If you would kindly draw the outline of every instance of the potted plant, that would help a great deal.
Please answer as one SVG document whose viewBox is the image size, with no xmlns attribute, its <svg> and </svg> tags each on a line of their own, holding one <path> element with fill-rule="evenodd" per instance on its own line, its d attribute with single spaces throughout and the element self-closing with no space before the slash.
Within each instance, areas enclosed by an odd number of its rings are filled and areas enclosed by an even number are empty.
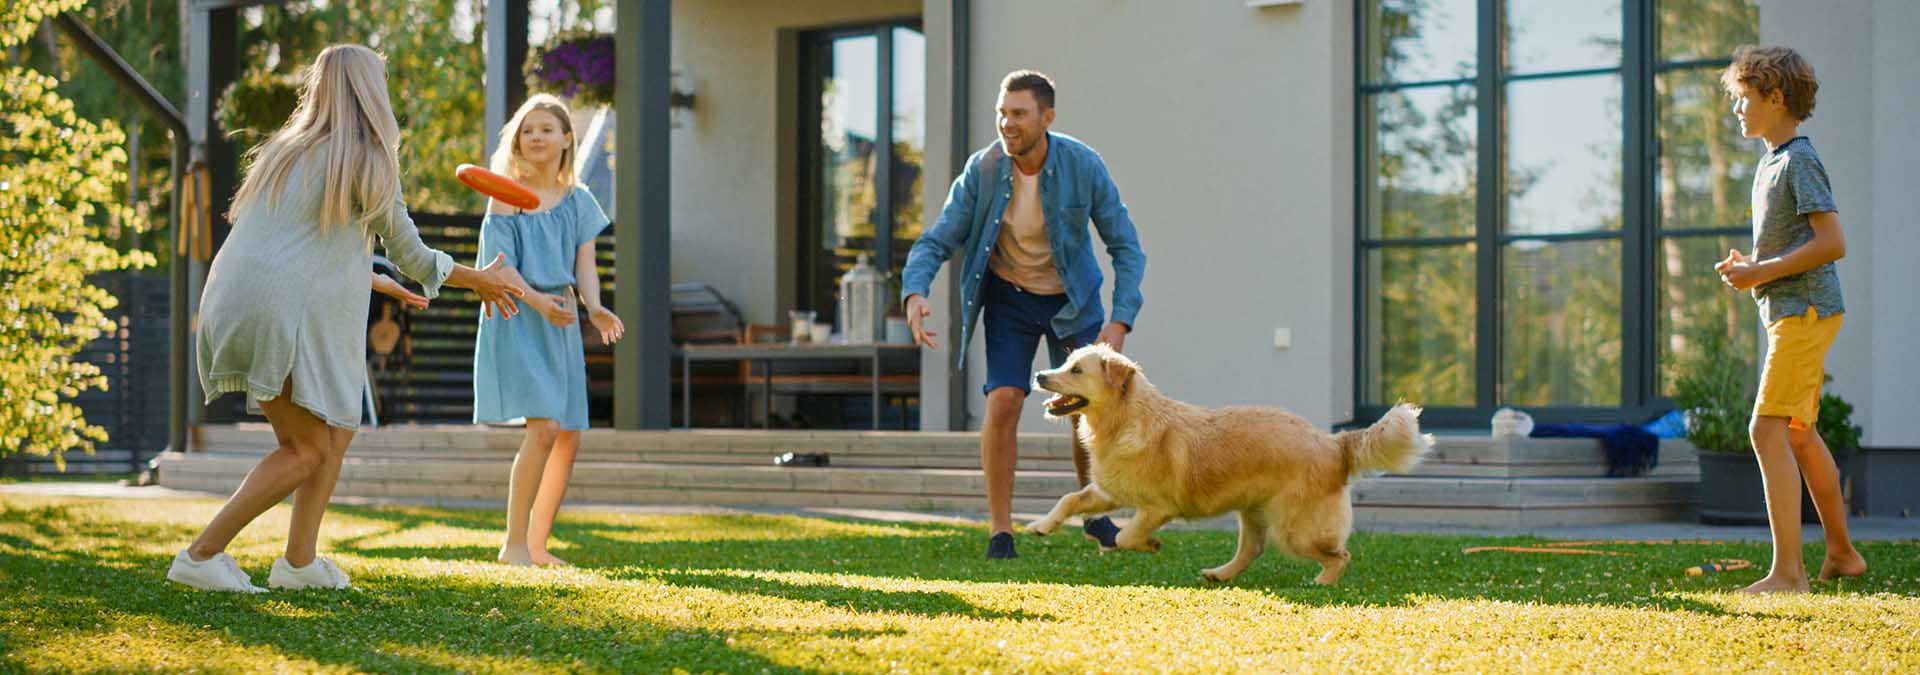
<svg viewBox="0 0 1920 675">
<path fill-rule="evenodd" d="M 1686 414 L 1687 440 L 1699 451 L 1700 479 L 1698 494 L 1700 520 L 1714 524 L 1767 524 L 1764 487 L 1748 435 L 1748 425 L 1754 394 L 1752 368 L 1734 354 L 1725 332 L 1704 327 L 1690 335 L 1696 348 L 1679 362 L 1673 402 Z"/>
<path fill-rule="evenodd" d="M 549 92 L 572 101 L 575 107 L 589 107 L 611 105 L 615 89 L 615 47 L 613 35 L 572 32 L 558 35 L 530 53 L 524 68 L 529 90 L 533 92 Z"/>
<path fill-rule="evenodd" d="M 1851 417 L 1854 407 L 1839 396 L 1831 393 L 1823 393 L 1820 400 L 1818 416 L 1815 428 L 1833 456 L 1841 482 L 1843 503 L 1842 508 L 1851 512 L 1853 504 L 1853 491 L 1850 487 L 1850 466 L 1858 455 L 1863 428 L 1852 423 Z M 1817 516 L 1809 496 L 1803 492 L 1803 520 L 1807 522 L 1817 522 Z M 1823 380 L 1830 384 L 1833 380 L 1831 375 L 1826 375 Z"/>
<path fill-rule="evenodd" d="M 1699 516 L 1704 523 L 1762 525 L 1768 522 L 1763 481 L 1747 430 L 1755 394 L 1751 368 L 1734 354 L 1725 333 L 1705 328 L 1692 334 L 1697 350 L 1681 361 L 1674 400 L 1687 417 L 1687 440 L 1700 451 Z M 1851 422 L 1852 405 L 1833 393 L 1822 394 L 1816 428 L 1834 458 L 1845 486 L 1846 467 L 1858 450 L 1862 429 Z M 1803 488 L 1802 521 L 1818 522 L 1818 515 Z"/>
</svg>

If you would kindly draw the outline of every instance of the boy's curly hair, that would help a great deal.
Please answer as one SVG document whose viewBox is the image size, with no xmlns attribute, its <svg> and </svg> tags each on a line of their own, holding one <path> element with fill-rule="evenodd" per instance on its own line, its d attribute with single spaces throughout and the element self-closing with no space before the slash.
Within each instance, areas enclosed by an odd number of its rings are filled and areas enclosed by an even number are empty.
<svg viewBox="0 0 1920 675">
<path fill-rule="evenodd" d="M 1730 97 L 1737 97 L 1744 91 L 1761 97 L 1772 91 L 1781 91 L 1787 112 L 1796 119 L 1804 121 L 1811 117 L 1819 85 L 1812 66 L 1793 49 L 1781 46 L 1743 45 L 1734 50 L 1731 63 L 1722 73 L 1721 84 Z"/>
</svg>

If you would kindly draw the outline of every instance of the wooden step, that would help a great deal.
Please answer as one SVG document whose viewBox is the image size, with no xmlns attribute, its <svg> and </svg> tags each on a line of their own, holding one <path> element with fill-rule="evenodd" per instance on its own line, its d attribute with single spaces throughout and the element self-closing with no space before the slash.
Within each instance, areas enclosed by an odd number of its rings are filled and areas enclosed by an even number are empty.
<svg viewBox="0 0 1920 675">
<path fill-rule="evenodd" d="M 763 464 L 785 452 L 826 453 L 835 465 L 967 468 L 978 466 L 979 436 L 969 432 L 888 432 L 771 430 L 618 431 L 590 428 L 582 436 L 582 456 L 627 461 L 682 463 Z M 1494 439 L 1480 436 L 1440 435 L 1430 456 L 1410 476 L 1478 478 L 1597 478 L 1606 476 L 1604 451 L 1591 439 Z M 450 450 L 488 449 L 510 453 L 518 448 L 523 433 L 517 428 L 409 424 L 362 430 L 350 451 L 357 456 L 444 452 Z M 274 445 L 271 429 L 262 423 L 198 427 L 196 448 L 225 451 L 269 450 Z M 1063 434 L 1024 434 L 1019 438 L 1020 468 L 1058 468 L 1072 457 L 1067 437 Z M 1650 477 L 1697 478 L 1697 452 L 1683 441 L 1666 441 L 1661 444 L 1659 465 Z M 445 413 L 457 417 L 471 414 L 466 405 L 450 405 Z"/>
<path fill-rule="evenodd" d="M 978 437 L 971 434 L 933 434 L 918 432 L 861 432 L 711 431 L 627 432 L 589 430 L 582 435 L 581 457 L 602 461 L 686 464 L 772 465 L 774 457 L 786 453 L 827 453 L 833 466 L 979 469 Z M 349 450 L 350 457 L 374 459 L 510 460 L 522 441 L 523 431 L 508 427 L 406 427 L 385 427 L 358 434 Z M 216 452 L 260 455 L 272 450 L 275 442 L 270 428 L 263 424 L 247 423 L 237 425 L 203 426 L 197 435 L 194 448 Z M 1023 435 L 1017 470 L 1071 470 L 1071 451 L 1064 437 Z"/>
<path fill-rule="evenodd" d="M 588 460 L 577 461 L 573 487 L 690 489 L 713 491 L 778 491 L 967 496 L 984 493 L 984 476 L 976 469 L 871 467 L 784 468 L 769 465 L 671 464 Z M 1356 505 L 1397 508 L 1556 509 L 1662 505 L 1690 502 L 1696 480 L 1676 478 L 1572 478 L 1520 479 L 1381 477 L 1360 480 L 1350 488 Z M 433 486 L 459 485 L 504 488 L 511 459 L 374 459 L 350 458 L 341 469 L 342 483 L 379 484 L 398 489 L 408 485 Z M 241 478 L 259 459 L 258 455 L 231 453 L 199 453 L 189 456 L 176 453 L 165 456 L 163 472 L 178 464 L 195 473 Z M 1054 499 L 1078 488 L 1071 471 L 1029 470 L 1016 474 L 1014 496 Z"/>
<path fill-rule="evenodd" d="M 568 495 L 577 504 L 697 504 L 798 507 L 845 507 L 977 512 L 984 509 L 984 479 L 977 468 L 836 465 L 822 468 L 782 468 L 763 463 L 748 464 L 629 461 L 582 453 Z M 1410 524 L 1479 527 L 1516 527 L 1645 521 L 1683 517 L 1691 507 L 1697 477 L 1590 478 L 1459 478 L 1390 476 L 1360 480 L 1351 487 L 1357 522 L 1375 525 Z M 504 499 L 512 458 L 498 448 L 479 447 L 393 453 L 350 451 L 335 494 L 347 498 L 392 499 L 453 504 L 496 504 Z M 261 457 L 257 451 L 169 453 L 161 461 L 160 482 L 167 487 L 225 493 L 232 491 Z M 1058 497 L 1077 488 L 1069 465 L 1050 468 L 1021 467 L 1014 484 L 1014 509 L 1024 513 L 1045 512 Z"/>
</svg>

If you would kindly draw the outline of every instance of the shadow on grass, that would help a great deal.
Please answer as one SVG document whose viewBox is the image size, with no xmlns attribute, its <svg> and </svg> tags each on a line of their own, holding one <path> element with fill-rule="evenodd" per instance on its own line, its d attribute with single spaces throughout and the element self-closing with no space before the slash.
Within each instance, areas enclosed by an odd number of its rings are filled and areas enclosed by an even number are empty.
<svg viewBox="0 0 1920 675">
<path fill-rule="evenodd" d="M 1159 556 L 1124 552 L 1102 554 L 1079 536 L 1020 537 L 1020 559 L 985 561 L 983 527 L 938 523 L 888 523 L 792 516 L 646 517 L 644 525 L 609 523 L 597 516 L 563 517 L 553 536 L 569 546 L 562 557 L 615 579 L 662 578 L 659 569 L 817 573 L 978 583 L 1032 583 L 1103 587 L 1234 588 L 1308 606 L 1406 606 L 1434 599 L 1530 602 L 1563 605 L 1629 606 L 1725 615 L 1728 610 L 1681 596 L 1685 593 L 1732 591 L 1760 577 L 1769 552 L 1763 543 L 1742 542 L 1709 545 L 1605 547 L 1628 555 L 1616 557 L 1500 553 L 1461 554 L 1464 547 L 1492 544 L 1527 544 L 1541 539 L 1356 533 L 1349 543 L 1355 560 L 1340 585 L 1329 588 L 1312 585 L 1317 566 L 1270 551 L 1229 585 L 1201 581 L 1198 571 L 1223 562 L 1233 554 L 1235 533 L 1200 531 L 1163 532 L 1165 547 Z M 757 579 L 712 574 L 665 581 L 833 603 L 874 592 L 853 588 L 780 585 Z M 449 509 L 350 509 L 351 514 L 406 528 L 434 524 L 497 530 L 504 525 L 497 514 Z M 1875 568 L 1870 577 L 1907 580 L 1920 575 L 1920 543 L 1860 543 Z M 475 547 L 359 547 L 353 553 L 378 558 L 491 559 L 494 550 Z M 803 520 L 858 525 L 859 532 L 769 539 L 765 531 L 794 527 Z M 1683 576 L 1687 567 L 1727 557 L 1754 561 L 1754 568 L 1699 577 Z M 920 598 L 898 598 L 875 607 L 945 607 L 939 611 L 976 616 L 959 598 L 927 604 Z M 1816 592 L 1880 591 L 1858 582 L 1816 585 Z M 602 533 L 644 532 L 649 536 L 623 540 Z M 670 537 L 675 523 L 687 528 L 685 538 Z M 1809 547 L 1810 560 L 1819 560 L 1818 545 Z"/>
<path fill-rule="evenodd" d="M 1768 617 L 1690 598 L 1687 593 L 1731 590 L 1758 577 L 1767 551 L 1759 544 L 1615 548 L 1638 555 L 1618 558 L 1459 553 L 1463 546 L 1497 543 L 1489 539 L 1358 533 L 1350 543 L 1356 561 L 1339 587 L 1312 587 L 1315 566 L 1269 553 L 1233 584 L 1210 585 L 1198 580 L 1198 569 L 1224 561 L 1233 552 L 1233 533 L 1168 531 L 1163 555 L 1099 554 L 1080 537 L 1021 538 L 1019 560 L 986 562 L 983 528 L 945 524 L 886 524 L 782 516 L 648 517 L 632 522 L 589 515 L 563 519 L 554 536 L 569 545 L 564 553 L 591 574 L 615 580 L 652 580 L 676 587 L 822 604 L 838 610 L 1013 621 L 1055 621 L 1057 617 L 983 608 L 954 593 L 793 582 L 729 572 L 796 572 L 916 580 L 1063 585 L 1070 594 L 1119 587 L 1212 588 L 1245 591 L 1308 607 L 1411 606 L 1432 601 L 1513 601 L 1568 606 L 1626 606 L 1718 616 Z M 128 543 L 189 540 L 198 526 L 131 521 L 62 505 L 16 509 L 0 504 L 0 519 L 17 530 L 0 534 L 0 624 L 42 628 L 3 636 L 8 655 L 38 647 L 58 629 L 87 633 L 131 615 L 178 626 L 186 633 L 271 648 L 288 656 L 363 670 L 474 669 L 466 660 L 510 658 L 560 670 L 657 671 L 688 663 L 737 671 L 810 672 L 737 645 L 742 633 L 580 612 L 576 589 L 564 583 L 527 586 L 482 578 L 492 575 L 361 575 L 359 593 L 276 593 L 260 597 L 188 592 L 163 580 L 170 554 L 141 552 Z M 498 531 L 503 521 L 497 513 L 451 509 L 351 507 L 338 513 L 379 523 L 372 533 L 328 541 L 324 547 L 374 559 L 491 560 L 493 549 L 474 546 L 368 546 L 373 538 L 431 526 Z M 1903 579 L 1901 588 L 1868 588 L 1912 594 L 1920 569 L 1920 544 L 1862 543 L 1875 571 L 1866 580 Z M 752 630 L 745 635 L 856 640 L 900 632 L 835 629 Z M 1699 578 L 1680 576 L 1684 567 L 1718 558 L 1748 558 L 1757 568 Z M 0 659 L 0 671 L 28 668 L 10 655 Z M 789 528 L 797 538 L 768 538 L 767 528 Z"/>
<path fill-rule="evenodd" d="M 755 577 L 726 574 L 683 572 L 665 572 L 648 577 L 674 586 L 701 588 L 736 594 L 746 594 L 806 602 L 817 602 L 830 607 L 859 612 L 882 612 L 911 614 L 935 618 L 1007 619 L 1020 620 L 1055 620 L 1056 617 L 1019 611 L 1003 611 L 983 609 L 951 593 L 931 591 L 896 591 L 851 587 L 822 583 L 818 584 L 792 583 Z"/>
<path fill-rule="evenodd" d="M 119 551 L 52 551 L 16 548 L 24 539 L 10 536 L 0 547 L 0 577 L 9 601 L 0 606 L 0 625 L 33 627 L 27 633 L 0 635 L 0 669 L 11 672 L 35 669 L 19 654 L 40 645 L 39 639 L 73 640 L 59 633 L 127 630 L 128 618 L 149 620 L 203 638 L 267 648 L 287 657 L 367 671 L 470 670 L 481 667 L 515 670 L 514 660 L 562 671 L 657 672 L 688 664 L 746 672 L 812 673 L 824 671 L 777 662 L 734 643 L 744 633 L 678 626 L 633 618 L 584 615 L 576 611 L 576 592 L 564 587 L 531 588 L 450 577 L 387 577 L 371 579 L 368 590 L 356 592 L 277 592 L 259 596 L 188 591 L 163 579 L 170 556 Z M 177 528 L 93 521 L 57 522 L 70 539 L 173 537 Z M 899 633 L 838 628 L 830 630 L 754 630 L 750 634 L 858 639 Z M 13 511 L 8 516 L 30 518 L 48 513 Z"/>
</svg>

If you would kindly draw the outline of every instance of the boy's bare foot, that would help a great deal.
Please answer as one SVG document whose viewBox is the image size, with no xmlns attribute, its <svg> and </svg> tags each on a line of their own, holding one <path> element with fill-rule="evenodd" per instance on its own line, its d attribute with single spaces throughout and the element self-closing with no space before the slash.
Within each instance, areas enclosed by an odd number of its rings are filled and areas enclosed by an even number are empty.
<svg viewBox="0 0 1920 675">
<path fill-rule="evenodd" d="M 1854 549 L 1837 555 L 1830 553 L 1826 556 L 1818 577 L 1821 581 L 1829 581 L 1845 577 L 1857 577 L 1863 574 L 1867 570 L 1867 566 L 1862 556 Z"/>
<path fill-rule="evenodd" d="M 497 557 L 498 561 L 505 564 L 523 566 L 533 564 L 533 561 L 525 549 L 512 549 L 503 547 L 500 551 Z"/>
<path fill-rule="evenodd" d="M 1742 589 L 1738 592 L 1749 594 L 1794 593 L 1804 593 L 1810 590 L 1807 582 L 1804 577 L 1796 578 L 1790 578 L 1770 575 Z"/>
<path fill-rule="evenodd" d="M 533 565 L 548 566 L 572 566 L 568 562 L 557 557 L 546 551 L 538 551 L 530 554 L 530 559 Z"/>
</svg>

